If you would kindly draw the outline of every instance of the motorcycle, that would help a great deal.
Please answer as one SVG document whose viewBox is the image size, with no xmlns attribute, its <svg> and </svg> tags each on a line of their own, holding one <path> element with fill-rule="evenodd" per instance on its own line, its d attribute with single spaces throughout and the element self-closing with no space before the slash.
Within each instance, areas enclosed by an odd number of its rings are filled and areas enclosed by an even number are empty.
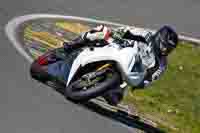
<svg viewBox="0 0 200 133">
<path fill-rule="evenodd" d="M 138 54 L 139 49 L 137 44 L 125 48 L 121 48 L 120 45 L 112 41 L 110 44 L 99 47 L 99 45 L 87 45 L 87 47 L 82 48 L 66 53 L 62 48 L 58 48 L 52 51 L 47 53 L 40 57 L 32 63 L 31 68 L 31 74 L 33 78 L 42 82 L 47 83 L 54 84 L 54 86 L 61 86 L 63 93 L 66 98 L 71 100 L 75 102 L 84 102 L 97 97 L 101 96 L 114 87 L 109 86 L 119 86 L 124 84 L 125 82 L 132 86 L 138 85 L 143 79 L 145 75 L 145 69 L 138 60 L 139 57 Z M 48 58 L 52 56 L 55 59 L 54 64 L 58 60 L 63 60 L 67 64 L 68 64 L 70 68 L 67 77 L 65 79 L 50 75 L 43 72 L 47 70 L 41 70 L 38 66 L 38 60 L 42 61 L 42 58 Z M 47 69 L 47 67 L 44 68 Z"/>
</svg>

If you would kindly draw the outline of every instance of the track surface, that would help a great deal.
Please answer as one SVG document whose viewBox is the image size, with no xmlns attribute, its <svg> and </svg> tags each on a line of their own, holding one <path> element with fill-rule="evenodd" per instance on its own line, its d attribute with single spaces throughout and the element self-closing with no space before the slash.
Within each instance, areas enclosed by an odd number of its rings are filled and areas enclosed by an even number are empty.
<svg viewBox="0 0 200 133">
<path fill-rule="evenodd" d="M 179 32 L 187 32 L 197 37 L 200 32 L 200 21 L 199 16 L 200 6 L 200 2 L 196 0 L 189 1 L 183 0 L 156 0 L 152 1 L 140 0 L 115 0 L 111 1 L 101 0 L 75 0 L 71 1 L 63 0 L 55 0 L 57 1 L 49 0 L 20 0 L 16 1 L 10 0 L 3 0 L 0 5 L 0 38 L 1 42 L 0 47 L 0 75 L 1 84 L 0 95 L 0 132 L 7 133 L 80 133 L 99 133 L 106 132 L 125 133 L 131 131 L 121 126 L 117 123 L 86 110 L 67 101 L 56 92 L 53 91 L 49 88 L 30 79 L 29 74 L 29 64 L 13 47 L 4 35 L 4 26 L 12 17 L 33 13 L 54 13 L 58 14 L 79 16 L 86 17 L 90 17 L 112 21 L 128 24 L 135 24 L 139 26 L 151 28 L 157 28 L 163 24 L 170 24 L 175 26 Z"/>
</svg>

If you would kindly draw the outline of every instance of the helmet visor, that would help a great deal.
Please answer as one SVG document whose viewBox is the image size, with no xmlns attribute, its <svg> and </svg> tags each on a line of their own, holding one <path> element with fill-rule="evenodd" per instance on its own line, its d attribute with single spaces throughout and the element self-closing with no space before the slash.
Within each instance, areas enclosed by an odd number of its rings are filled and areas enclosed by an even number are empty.
<svg viewBox="0 0 200 133">
<path fill-rule="evenodd" d="M 174 42 L 169 40 L 164 40 L 160 34 L 159 34 L 157 39 L 159 39 L 155 41 L 158 43 L 158 44 L 160 51 L 161 54 L 164 55 L 168 55 L 175 47 Z"/>
</svg>

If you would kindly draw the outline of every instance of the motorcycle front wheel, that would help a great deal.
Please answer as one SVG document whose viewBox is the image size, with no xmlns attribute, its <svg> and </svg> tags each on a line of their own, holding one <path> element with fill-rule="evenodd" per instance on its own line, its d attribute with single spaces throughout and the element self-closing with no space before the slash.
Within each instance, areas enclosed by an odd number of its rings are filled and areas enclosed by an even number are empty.
<svg viewBox="0 0 200 133">
<path fill-rule="evenodd" d="M 66 98 L 71 100 L 75 102 L 84 102 L 102 95 L 111 88 L 113 88 L 110 86 L 114 86 L 120 82 L 120 76 L 118 72 L 111 68 L 107 69 L 105 69 L 100 71 L 94 72 L 90 72 L 85 74 L 80 78 L 79 79 L 74 81 L 67 86 L 65 90 L 65 94 Z M 91 78 L 91 75 L 95 75 L 94 74 L 98 73 L 99 75 L 95 77 Z"/>
</svg>

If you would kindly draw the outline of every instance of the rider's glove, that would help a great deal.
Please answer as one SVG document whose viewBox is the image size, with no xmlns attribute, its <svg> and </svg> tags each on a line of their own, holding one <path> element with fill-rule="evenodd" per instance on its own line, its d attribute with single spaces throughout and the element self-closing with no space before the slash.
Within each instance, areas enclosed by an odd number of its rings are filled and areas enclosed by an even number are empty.
<svg viewBox="0 0 200 133">
<path fill-rule="evenodd" d="M 157 80 L 160 76 L 162 72 L 159 68 L 154 74 L 153 72 L 152 79 L 153 80 Z"/>
<path fill-rule="evenodd" d="M 121 27 L 114 29 L 113 28 L 112 35 L 113 38 L 118 40 L 119 38 L 119 40 L 123 38 L 125 37 L 123 36 L 127 33 L 126 32 L 130 30 L 131 28 L 127 26 L 128 27 Z"/>
<path fill-rule="evenodd" d="M 111 30 L 107 27 L 103 25 L 101 25 L 89 31 L 82 35 L 84 36 L 81 36 L 85 39 L 89 40 L 90 41 L 103 40 L 107 40 L 110 36 Z"/>
</svg>

